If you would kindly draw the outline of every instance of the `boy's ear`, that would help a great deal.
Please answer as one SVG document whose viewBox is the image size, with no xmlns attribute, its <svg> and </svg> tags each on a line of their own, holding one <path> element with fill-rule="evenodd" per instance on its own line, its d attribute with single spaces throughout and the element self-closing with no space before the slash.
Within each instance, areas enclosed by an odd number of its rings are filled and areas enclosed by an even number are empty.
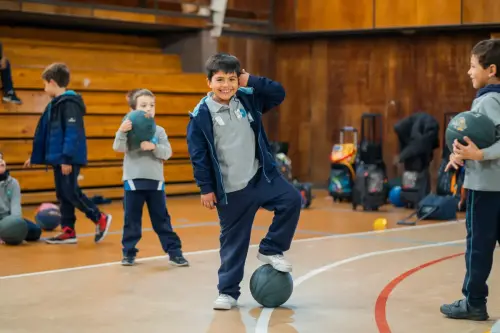
<svg viewBox="0 0 500 333">
<path fill-rule="evenodd" d="M 207 79 L 207 84 L 209 88 L 213 88 L 211 86 L 211 80 L 207 78 L 206 81 Z"/>
<path fill-rule="evenodd" d="M 498 71 L 498 69 L 496 65 L 495 64 L 491 64 L 493 65 L 490 65 L 489 70 L 490 68 L 490 72 L 489 77 L 495 77 L 497 75 Z"/>
</svg>

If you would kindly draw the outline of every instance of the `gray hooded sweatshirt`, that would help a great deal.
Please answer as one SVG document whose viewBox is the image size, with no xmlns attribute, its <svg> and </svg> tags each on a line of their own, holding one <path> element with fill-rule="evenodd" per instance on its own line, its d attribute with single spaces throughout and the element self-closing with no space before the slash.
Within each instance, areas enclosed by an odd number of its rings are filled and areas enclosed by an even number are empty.
<svg viewBox="0 0 500 333">
<path fill-rule="evenodd" d="M 7 216 L 12 215 L 22 217 L 21 202 L 21 195 L 20 186 L 17 180 L 9 175 L 7 175 L 7 179 L 0 181 L 0 220 Z"/>
</svg>

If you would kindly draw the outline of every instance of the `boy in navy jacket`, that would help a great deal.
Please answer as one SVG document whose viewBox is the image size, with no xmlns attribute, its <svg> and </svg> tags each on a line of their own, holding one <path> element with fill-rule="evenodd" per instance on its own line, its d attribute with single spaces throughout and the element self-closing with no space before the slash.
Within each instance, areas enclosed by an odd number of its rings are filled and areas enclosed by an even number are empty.
<svg viewBox="0 0 500 333">
<path fill-rule="evenodd" d="M 78 177 L 81 167 L 87 164 L 87 152 L 86 137 L 83 118 L 86 110 L 84 102 L 80 95 L 71 90 L 66 90 L 70 80 L 70 73 L 68 68 L 65 64 L 55 63 L 46 68 L 42 75 L 45 86 L 44 90 L 53 99 L 47 106 L 38 123 L 34 137 L 31 157 L 24 163 L 27 168 L 33 164 L 52 165 L 54 172 L 56 195 L 60 204 L 62 233 L 45 241 L 51 244 L 64 244 L 77 243 L 75 228 L 75 208 L 79 209 L 96 225 L 95 242 L 97 243 L 103 240 L 109 229 L 111 222 L 111 215 L 102 213 L 99 209 L 81 190 L 78 184 Z"/>
<path fill-rule="evenodd" d="M 299 192 L 281 175 L 276 166 L 261 119 L 263 114 L 282 103 L 285 97 L 285 92 L 282 85 L 266 78 L 250 75 L 241 69 L 239 61 L 236 57 L 226 54 L 216 54 L 208 59 L 206 65 L 208 84 L 212 91 L 202 99 L 191 114 L 187 130 L 188 149 L 194 170 L 194 177 L 201 191 L 201 204 L 210 209 L 217 208 L 221 226 L 220 241 L 219 295 L 214 304 L 214 309 L 228 310 L 235 306 L 240 295 L 240 283 L 243 277 L 245 264 L 254 217 L 260 207 L 275 213 L 273 221 L 266 236 L 261 242 L 259 248 L 258 259 L 280 271 L 291 272 L 292 267 L 282 254 L 289 249 L 298 223 L 301 209 L 301 197 Z"/>
</svg>

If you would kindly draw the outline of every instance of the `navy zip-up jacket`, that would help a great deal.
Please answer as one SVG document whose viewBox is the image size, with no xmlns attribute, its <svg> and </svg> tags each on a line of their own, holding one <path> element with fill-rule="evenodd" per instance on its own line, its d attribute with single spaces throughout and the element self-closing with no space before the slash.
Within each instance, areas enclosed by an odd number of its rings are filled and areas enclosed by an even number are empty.
<svg viewBox="0 0 500 333">
<path fill-rule="evenodd" d="M 205 101 L 205 96 L 190 114 L 190 120 L 187 127 L 187 142 L 195 180 L 202 194 L 214 192 L 218 204 L 228 204 L 214 142 L 213 124 L 209 109 Z M 279 174 L 262 122 L 262 115 L 282 103 L 285 97 L 285 91 L 281 84 L 266 78 L 250 75 L 247 86 L 239 88 L 236 95 L 247 112 L 251 113 L 254 120 L 251 125 L 256 137 L 256 155 L 263 169 L 263 175 L 268 183 Z"/>
<path fill-rule="evenodd" d="M 76 165 L 87 165 L 87 150 L 86 137 L 83 118 L 86 111 L 85 105 L 81 96 L 73 91 L 69 90 L 61 95 L 53 99 L 47 106 L 39 121 L 35 132 L 30 160 L 32 164 L 61 165 L 61 164 Z"/>
</svg>

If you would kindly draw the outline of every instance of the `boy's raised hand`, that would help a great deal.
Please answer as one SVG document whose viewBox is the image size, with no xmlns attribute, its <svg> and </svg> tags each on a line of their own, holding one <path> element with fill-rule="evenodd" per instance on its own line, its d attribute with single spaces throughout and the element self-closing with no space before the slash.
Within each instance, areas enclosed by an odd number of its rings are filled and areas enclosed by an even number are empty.
<svg viewBox="0 0 500 333">
<path fill-rule="evenodd" d="M 217 203 L 216 198 L 214 192 L 210 192 L 212 193 L 202 194 L 201 197 L 201 202 L 203 206 L 209 209 L 214 209 L 215 207 L 216 201 Z"/>
<path fill-rule="evenodd" d="M 127 119 L 127 120 L 124 121 L 119 128 L 119 131 L 125 133 L 131 130 L 132 129 L 132 125 L 131 121 Z"/>
<path fill-rule="evenodd" d="M 244 70 L 246 69 L 242 69 L 239 78 L 239 86 L 242 87 L 246 87 L 248 83 L 249 78 L 249 74 Z"/>
</svg>

